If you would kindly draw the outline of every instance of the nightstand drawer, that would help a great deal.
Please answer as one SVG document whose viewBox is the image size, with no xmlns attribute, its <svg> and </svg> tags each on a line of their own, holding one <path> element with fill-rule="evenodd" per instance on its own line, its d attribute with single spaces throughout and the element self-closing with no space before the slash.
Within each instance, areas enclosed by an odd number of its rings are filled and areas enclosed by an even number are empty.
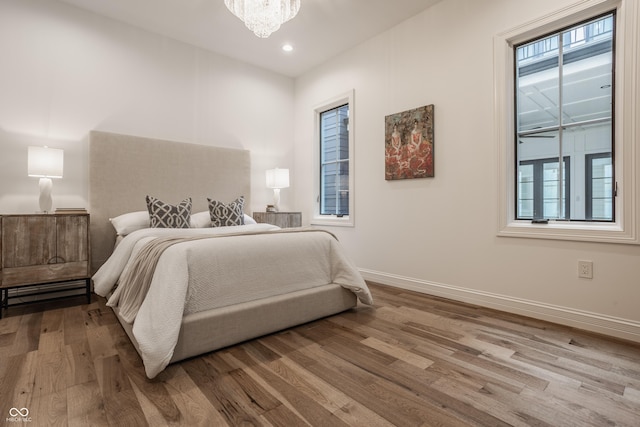
<svg viewBox="0 0 640 427">
<path fill-rule="evenodd" d="M 62 263 L 23 267 L 6 268 L 3 270 L 1 287 L 16 287 L 22 285 L 79 279 L 85 279 L 89 268 L 88 261 L 81 261 L 77 262 Z"/>
</svg>

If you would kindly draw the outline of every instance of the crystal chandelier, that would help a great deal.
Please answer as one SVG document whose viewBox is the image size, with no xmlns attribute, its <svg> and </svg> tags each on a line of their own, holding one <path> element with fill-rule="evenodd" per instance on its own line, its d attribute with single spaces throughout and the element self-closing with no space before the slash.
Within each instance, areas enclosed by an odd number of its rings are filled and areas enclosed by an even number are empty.
<svg viewBox="0 0 640 427">
<path fill-rule="evenodd" d="M 295 17 L 299 10 L 300 4 L 300 0 L 224 0 L 226 7 L 235 15 L 245 23 L 246 27 L 253 31 L 256 36 L 263 38 L 267 38 L 272 33 L 278 30 L 283 23 Z"/>
</svg>

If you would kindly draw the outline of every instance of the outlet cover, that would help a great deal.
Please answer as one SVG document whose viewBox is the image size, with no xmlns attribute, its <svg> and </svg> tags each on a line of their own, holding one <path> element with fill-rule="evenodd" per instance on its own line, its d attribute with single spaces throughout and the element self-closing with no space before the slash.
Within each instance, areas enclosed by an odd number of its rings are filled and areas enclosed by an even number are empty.
<svg viewBox="0 0 640 427">
<path fill-rule="evenodd" d="M 579 260 L 578 263 L 578 277 L 583 278 L 592 279 L 593 277 L 593 261 Z"/>
</svg>

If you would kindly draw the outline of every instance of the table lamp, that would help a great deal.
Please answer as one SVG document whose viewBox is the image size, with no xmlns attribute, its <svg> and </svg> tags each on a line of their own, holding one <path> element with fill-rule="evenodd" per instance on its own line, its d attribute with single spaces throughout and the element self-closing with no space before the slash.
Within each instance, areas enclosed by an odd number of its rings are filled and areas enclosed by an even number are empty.
<svg viewBox="0 0 640 427">
<path fill-rule="evenodd" d="M 274 190 L 274 208 L 277 213 L 279 211 L 280 195 L 280 189 L 289 187 L 289 169 L 284 169 L 274 168 L 266 171 L 266 186 Z"/>
<path fill-rule="evenodd" d="M 48 147 L 28 146 L 28 177 L 40 177 L 39 186 L 40 190 L 39 203 L 40 210 L 45 213 L 50 213 L 52 208 L 52 199 L 51 195 L 52 185 L 52 178 L 63 178 L 63 150 Z"/>
</svg>

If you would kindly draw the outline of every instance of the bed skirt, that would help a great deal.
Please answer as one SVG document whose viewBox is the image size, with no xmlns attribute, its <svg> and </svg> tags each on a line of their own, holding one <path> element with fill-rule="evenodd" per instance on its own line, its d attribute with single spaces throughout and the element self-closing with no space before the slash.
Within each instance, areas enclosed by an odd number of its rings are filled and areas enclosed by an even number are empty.
<svg viewBox="0 0 640 427">
<path fill-rule="evenodd" d="M 354 293 L 336 284 L 329 284 L 313 288 L 234 305 L 191 314 L 184 316 L 178 340 L 171 359 L 171 363 L 212 351 L 328 316 L 347 310 L 357 305 L 357 299 Z M 125 322 L 120 316 L 116 306 L 114 312 L 138 352 L 138 344 L 132 332 L 132 324 Z"/>
</svg>

